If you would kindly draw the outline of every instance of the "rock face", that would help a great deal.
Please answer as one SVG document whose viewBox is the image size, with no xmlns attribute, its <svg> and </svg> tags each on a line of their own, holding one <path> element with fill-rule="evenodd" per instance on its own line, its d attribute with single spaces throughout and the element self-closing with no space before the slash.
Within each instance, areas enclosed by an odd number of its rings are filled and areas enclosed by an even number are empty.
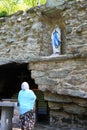
<svg viewBox="0 0 87 130">
<path fill-rule="evenodd" d="M 87 118 L 87 111 L 86 113 L 87 105 L 87 49 L 87 4 L 86 0 L 71 0 L 73 1 L 67 0 L 48 0 L 46 4 L 40 7 L 31 8 L 25 12 L 20 11 L 8 17 L 0 19 L 0 65 L 14 62 L 21 63 L 29 63 L 29 68 L 31 71 L 32 78 L 34 79 L 36 84 L 38 84 L 38 89 L 44 92 L 44 99 L 48 101 L 48 105 L 50 109 L 50 123 L 54 125 L 64 125 L 68 123 L 71 125 L 76 123 L 79 125 L 85 125 Z M 61 51 L 61 55 L 53 57 L 49 55 L 53 54 L 52 53 L 51 38 L 51 33 L 57 24 L 61 30 L 62 35 L 61 40 L 62 40 Z"/>
<path fill-rule="evenodd" d="M 87 105 L 87 66 L 87 62 L 85 58 L 72 57 L 64 56 L 65 55 L 57 57 L 50 58 L 46 57 L 42 59 L 41 57 L 41 61 L 32 61 L 34 62 L 29 64 L 31 65 L 29 67 L 32 71 L 32 78 L 34 78 L 36 83 L 38 86 L 39 90 L 43 91 L 44 93 L 44 98 L 47 102 L 48 100 L 48 104 L 50 111 L 50 123 L 56 125 L 63 125 L 67 123 L 72 124 L 70 125 L 76 124 L 80 125 L 84 124 L 84 126 L 87 119 L 87 111 L 86 113 Z"/>
<path fill-rule="evenodd" d="M 62 0 L 47 0 L 46 5 L 46 6 L 51 8 L 56 7 L 58 8 L 59 7 L 63 5 L 65 1 L 65 0 L 60 1 Z"/>
</svg>

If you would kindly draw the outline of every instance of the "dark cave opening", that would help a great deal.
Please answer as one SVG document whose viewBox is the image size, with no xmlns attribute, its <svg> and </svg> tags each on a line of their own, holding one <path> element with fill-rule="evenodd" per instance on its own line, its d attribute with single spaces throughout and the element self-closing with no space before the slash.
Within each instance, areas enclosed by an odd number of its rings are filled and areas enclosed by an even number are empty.
<svg viewBox="0 0 87 130">
<path fill-rule="evenodd" d="M 5 98 L 13 98 L 11 97 L 15 96 L 16 92 L 17 94 L 18 92 L 21 88 L 21 83 L 24 81 L 28 82 L 30 87 L 30 89 L 38 89 L 38 86 L 35 84 L 34 79 L 31 78 L 31 72 L 32 71 L 28 70 L 27 65 L 29 64 L 19 64 L 14 63 L 10 64 L 4 65 L 0 67 L 0 99 Z"/>
<path fill-rule="evenodd" d="M 11 99 L 17 99 L 18 93 L 21 88 L 21 84 L 24 80 L 25 81 L 29 83 L 30 89 L 34 90 L 34 92 L 35 92 L 37 96 L 36 107 L 36 112 L 37 122 L 45 123 L 48 122 L 48 106 L 47 102 L 44 101 L 44 97 L 43 92 L 42 92 L 38 90 L 38 85 L 36 84 L 35 83 L 34 79 L 31 78 L 31 70 L 28 70 L 28 64 L 26 63 L 20 64 L 14 63 L 10 63 L 12 64 L 8 64 L 0 66 L 0 100 Z M 43 109 L 42 106 L 42 105 L 44 105 Z"/>
</svg>

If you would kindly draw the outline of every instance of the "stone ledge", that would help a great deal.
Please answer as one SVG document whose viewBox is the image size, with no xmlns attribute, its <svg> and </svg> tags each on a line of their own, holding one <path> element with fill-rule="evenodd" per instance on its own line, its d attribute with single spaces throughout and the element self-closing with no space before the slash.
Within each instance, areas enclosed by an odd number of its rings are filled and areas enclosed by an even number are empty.
<svg viewBox="0 0 87 130">
<path fill-rule="evenodd" d="M 77 55 L 67 54 L 65 55 L 57 55 L 51 56 L 53 55 L 47 56 L 37 56 L 29 57 L 25 57 L 23 60 L 23 57 L 19 57 L 18 59 L 16 58 L 15 57 L 10 59 L 9 57 L 9 59 L 1 60 L 0 61 L 0 65 L 5 65 L 11 63 L 21 63 L 19 64 L 24 63 L 37 62 L 50 61 L 56 61 L 57 60 L 58 61 L 65 60 L 63 61 L 71 59 L 83 58 L 87 58 L 87 55 L 81 55 L 77 54 L 79 55 L 75 54 Z"/>
<path fill-rule="evenodd" d="M 48 61 L 53 61 L 57 60 L 58 61 L 65 60 L 74 59 L 83 58 L 87 58 L 87 56 L 85 55 L 81 55 L 77 54 L 79 55 L 75 54 L 77 55 L 67 54 L 66 55 L 62 55 L 48 56 L 43 56 L 33 57 L 32 60 L 31 58 L 29 62 L 35 62 Z"/>
</svg>

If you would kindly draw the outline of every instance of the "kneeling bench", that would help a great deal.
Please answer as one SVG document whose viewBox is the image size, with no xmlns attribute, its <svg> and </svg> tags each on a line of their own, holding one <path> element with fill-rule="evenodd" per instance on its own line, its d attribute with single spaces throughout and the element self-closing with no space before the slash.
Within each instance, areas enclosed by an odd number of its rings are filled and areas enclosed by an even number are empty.
<svg viewBox="0 0 87 130">
<path fill-rule="evenodd" d="M 13 111 L 15 106 L 15 102 L 6 101 L 2 101 L 1 103 L 0 101 L 1 113 L 1 130 L 12 130 L 12 123 Z"/>
</svg>

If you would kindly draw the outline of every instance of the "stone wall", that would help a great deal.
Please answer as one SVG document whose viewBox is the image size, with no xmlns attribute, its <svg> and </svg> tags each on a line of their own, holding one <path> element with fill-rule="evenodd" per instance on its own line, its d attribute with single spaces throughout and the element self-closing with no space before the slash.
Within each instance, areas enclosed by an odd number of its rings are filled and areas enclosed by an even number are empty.
<svg viewBox="0 0 87 130">
<path fill-rule="evenodd" d="M 48 104 L 50 111 L 50 124 L 55 125 L 64 125 L 68 123 L 70 125 L 78 124 L 79 125 L 85 125 L 87 121 L 87 62 L 86 57 L 77 57 L 65 56 L 62 56 L 58 57 L 49 58 L 44 57 L 36 61 L 31 61 L 33 62 L 29 64 L 29 68 L 33 71 L 31 71 L 32 77 L 33 78 L 35 79 L 35 83 L 38 84 L 39 91 L 40 90 L 44 92 L 44 98 L 47 102 L 48 100 Z"/>
<path fill-rule="evenodd" d="M 65 17 L 66 33 L 66 38 L 67 42 L 66 45 L 67 43 L 66 47 L 67 53 L 78 54 L 87 55 L 87 28 L 86 30 L 87 26 L 87 18 L 86 20 L 87 14 L 87 7 L 86 9 L 87 4 L 86 0 L 76 0 L 72 1 L 69 1 L 66 6 L 66 8 L 63 13 L 64 18 Z"/>
<path fill-rule="evenodd" d="M 52 93 L 56 93 L 60 94 L 73 96 L 76 97 L 87 98 L 87 62 L 86 57 L 78 58 L 80 57 L 76 57 L 66 56 L 67 55 L 63 56 L 50 58 L 46 58 L 44 57 L 40 59 L 42 60 L 35 59 L 38 61 L 31 61 L 33 62 L 29 64 L 29 69 L 32 70 L 32 78 L 36 79 L 35 80 L 35 83 L 39 85 L 38 86 L 39 90 L 46 91 L 51 91 Z"/>
<path fill-rule="evenodd" d="M 73 0 L 71 1 L 67 0 L 59 1 L 61 0 L 54 1 L 54 5 L 51 0 L 48 0 L 46 4 L 42 6 L 29 9 L 24 12 L 23 11 L 19 11 L 16 13 L 8 17 L 2 18 L 0 18 L 0 64 L 3 64 L 11 62 L 27 62 L 34 57 L 39 56 L 48 56 L 52 54 L 51 38 L 51 34 L 56 25 L 60 27 L 62 34 L 62 41 L 61 50 L 62 54 L 67 54 L 80 55 L 87 55 L 87 29 L 86 31 L 87 25 L 87 19 L 86 21 L 87 13 L 87 7 L 86 9 L 87 4 L 86 0 L 81 1 L 77 0 Z"/>
<path fill-rule="evenodd" d="M 0 58 L 0 64 L 4 64 L 12 62 L 29 62 L 29 58 L 30 59 L 39 55 L 47 55 L 49 54 L 52 47 L 51 48 L 50 42 L 48 45 L 49 38 L 50 40 L 50 36 L 49 32 L 50 28 L 46 21 L 44 23 L 45 19 L 43 20 L 41 15 L 39 11 L 38 13 L 38 6 L 37 8 L 29 10 L 25 11 L 27 12 L 19 11 L 17 13 L 5 18 L 0 18 Z M 42 19 L 42 21 L 40 20 L 38 19 Z M 47 49 L 48 48 L 50 49 Z"/>
</svg>

